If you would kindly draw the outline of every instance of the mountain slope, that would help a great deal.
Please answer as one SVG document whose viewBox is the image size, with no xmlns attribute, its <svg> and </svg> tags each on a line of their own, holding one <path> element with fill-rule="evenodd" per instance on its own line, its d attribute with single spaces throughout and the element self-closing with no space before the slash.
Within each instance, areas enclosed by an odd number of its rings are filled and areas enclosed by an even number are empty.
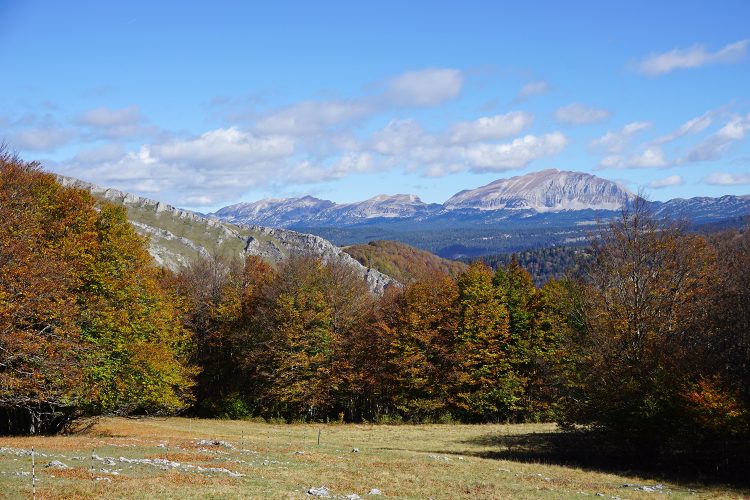
<svg viewBox="0 0 750 500">
<path fill-rule="evenodd" d="M 287 230 L 255 226 L 241 226 L 206 217 L 162 203 L 112 189 L 104 188 L 69 177 L 57 176 L 62 185 L 88 190 L 96 197 L 126 207 L 129 219 L 138 232 L 150 238 L 150 252 L 159 265 L 174 270 L 189 263 L 194 258 L 218 254 L 229 256 L 257 255 L 271 262 L 278 262 L 293 254 L 312 254 L 326 261 L 338 261 L 350 267 L 364 279 L 373 292 L 382 294 L 386 287 L 397 283 L 394 279 L 375 270 L 366 268 L 342 250 L 321 237 Z"/>
<path fill-rule="evenodd" d="M 229 222 L 264 225 L 276 227 L 292 227 L 298 225 L 321 224 L 352 225 L 376 219 L 385 219 L 408 218 L 420 216 L 437 211 L 442 206 L 425 204 L 416 195 L 404 194 L 395 195 L 379 195 L 361 202 L 341 204 L 308 196 L 297 198 L 275 199 L 265 199 L 249 203 L 239 203 L 222 208 L 212 215 Z"/>
<path fill-rule="evenodd" d="M 250 203 L 240 203 L 222 208 L 213 215 L 223 220 L 235 223 L 246 223 L 279 227 L 284 227 L 305 221 L 313 220 L 322 212 L 336 205 L 335 203 L 309 196 L 298 198 L 265 199 Z"/>
<path fill-rule="evenodd" d="M 435 255 L 400 242 L 379 240 L 381 241 L 372 241 L 367 244 L 355 245 L 342 248 L 364 266 L 376 269 L 404 283 L 439 272 L 456 277 L 467 268 L 466 264 L 441 258 Z"/>
<path fill-rule="evenodd" d="M 734 196 L 728 195 L 717 198 L 703 197 L 697 197 L 686 199 L 678 198 L 663 202 L 652 202 L 651 207 L 656 217 L 677 220 L 683 219 L 695 224 L 715 222 L 726 219 L 743 217 L 750 214 L 750 196 Z"/>
<path fill-rule="evenodd" d="M 598 210 L 618 210 L 634 195 L 614 182 L 584 173 L 550 169 L 534 173 L 495 181 L 485 186 L 470 190 L 461 191 L 445 202 L 445 210 L 468 209 L 486 210 L 519 209 L 532 210 L 539 213 L 560 211 L 589 209 Z"/>
<path fill-rule="evenodd" d="M 439 206 L 425 204 L 418 196 L 409 194 L 399 194 L 395 195 L 379 195 L 361 202 L 333 206 L 320 215 L 317 220 L 324 220 L 335 223 L 344 224 L 353 224 L 372 219 L 392 219 L 416 217 L 430 212 Z"/>
</svg>

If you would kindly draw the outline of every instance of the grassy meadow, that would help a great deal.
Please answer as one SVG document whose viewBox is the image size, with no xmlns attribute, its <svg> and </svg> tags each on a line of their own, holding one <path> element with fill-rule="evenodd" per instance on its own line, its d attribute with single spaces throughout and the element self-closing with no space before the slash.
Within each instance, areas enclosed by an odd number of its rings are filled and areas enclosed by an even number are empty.
<svg viewBox="0 0 750 500">
<path fill-rule="evenodd" d="M 740 498 L 750 493 L 728 487 L 674 482 L 655 477 L 644 477 L 623 471 L 616 472 L 543 463 L 524 454 L 523 444 L 555 432 L 553 424 L 495 425 L 329 425 L 321 424 L 277 425 L 244 421 L 186 419 L 188 418 L 141 419 L 110 418 L 98 421 L 93 427 L 72 435 L 52 437 L 7 437 L 0 439 L 0 496 L 7 498 L 31 498 L 31 447 L 36 453 L 36 498 L 306 498 L 309 489 L 325 486 L 333 497 L 380 498 L 369 494 L 374 488 L 382 491 L 382 497 L 436 499 L 471 498 L 651 498 L 668 494 L 670 498 Z M 48 467 L 55 460 L 67 466 Z M 509 457 L 527 457 L 521 462 Z"/>
</svg>

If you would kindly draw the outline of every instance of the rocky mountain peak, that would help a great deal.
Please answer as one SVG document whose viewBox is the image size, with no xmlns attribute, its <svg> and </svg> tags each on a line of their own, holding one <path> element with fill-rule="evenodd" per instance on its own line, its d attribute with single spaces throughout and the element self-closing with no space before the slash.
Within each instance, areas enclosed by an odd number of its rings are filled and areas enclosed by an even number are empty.
<svg viewBox="0 0 750 500">
<path fill-rule="evenodd" d="M 490 210 L 510 209 L 515 210 L 524 209 L 539 212 L 551 212 L 567 210 L 593 209 L 600 210 L 617 210 L 629 199 L 633 197 L 632 193 L 616 183 L 587 173 L 549 169 L 542 171 L 495 181 L 479 188 L 461 191 L 449 199 L 443 206 L 447 209 L 467 209 Z"/>
</svg>

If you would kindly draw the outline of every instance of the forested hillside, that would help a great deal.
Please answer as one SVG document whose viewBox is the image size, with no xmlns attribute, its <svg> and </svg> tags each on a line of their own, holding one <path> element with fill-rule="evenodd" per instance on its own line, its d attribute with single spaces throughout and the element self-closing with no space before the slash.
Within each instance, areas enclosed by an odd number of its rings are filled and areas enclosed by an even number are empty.
<svg viewBox="0 0 750 500">
<path fill-rule="evenodd" d="M 493 269 L 510 264 L 515 258 L 519 265 L 528 271 L 536 285 L 540 286 L 552 279 L 572 278 L 579 270 L 589 262 L 592 255 L 590 247 L 584 246 L 552 246 L 543 248 L 521 251 L 513 253 L 489 255 L 476 258 L 467 258 L 459 259 L 463 262 L 469 263 L 475 260 L 480 260 Z"/>
<path fill-rule="evenodd" d="M 364 266 L 374 268 L 394 278 L 402 283 L 407 283 L 416 279 L 440 273 L 455 277 L 466 269 L 466 265 L 460 262 L 441 258 L 429 253 L 399 242 L 393 241 L 381 240 L 369 242 L 365 245 L 354 245 L 346 247 L 343 250 L 354 258 Z"/>
</svg>

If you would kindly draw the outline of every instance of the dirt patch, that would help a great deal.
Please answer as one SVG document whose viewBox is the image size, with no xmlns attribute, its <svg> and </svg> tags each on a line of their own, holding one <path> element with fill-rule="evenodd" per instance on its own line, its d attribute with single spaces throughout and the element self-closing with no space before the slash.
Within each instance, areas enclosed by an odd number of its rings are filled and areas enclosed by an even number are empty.
<svg viewBox="0 0 750 500">
<path fill-rule="evenodd" d="M 76 479 L 92 481 L 92 474 L 90 469 L 86 468 L 68 468 L 66 469 L 49 469 L 45 470 L 45 474 L 49 476 L 53 476 L 56 478 L 72 479 Z"/>
</svg>

